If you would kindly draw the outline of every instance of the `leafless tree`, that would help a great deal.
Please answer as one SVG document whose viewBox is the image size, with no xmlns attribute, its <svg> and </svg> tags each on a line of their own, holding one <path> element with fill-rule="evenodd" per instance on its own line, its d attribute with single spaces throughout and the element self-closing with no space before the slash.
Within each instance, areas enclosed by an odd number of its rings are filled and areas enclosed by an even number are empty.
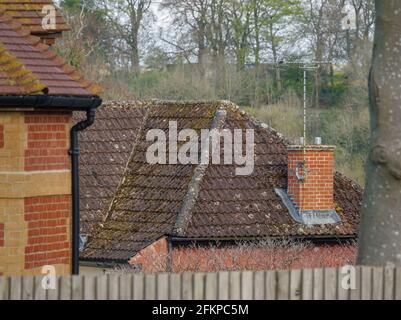
<svg viewBox="0 0 401 320">
<path fill-rule="evenodd" d="M 353 8 L 355 12 L 355 23 L 356 33 L 357 37 L 365 40 L 369 39 L 372 33 L 374 25 L 375 19 L 375 9 L 374 0 L 349 0 L 349 1 Z"/>
<path fill-rule="evenodd" d="M 197 57 L 199 66 L 201 71 L 204 72 L 204 69 L 208 52 L 208 48 L 206 39 L 206 35 L 208 23 L 207 17 L 210 4 L 210 0 L 164 0 L 162 3 L 162 8 L 168 9 L 173 17 L 174 17 L 173 24 L 186 28 L 190 37 L 194 37 L 197 48 Z M 170 44 L 177 45 L 170 42 Z"/>
<path fill-rule="evenodd" d="M 304 4 L 305 5 L 304 26 L 304 30 L 309 36 L 310 43 L 313 54 L 311 58 L 317 61 L 326 61 L 333 60 L 340 41 L 344 36 L 342 33 L 342 25 L 343 11 L 345 4 L 345 0 L 306 0 Z M 316 71 L 314 91 L 314 105 L 319 107 L 322 67 L 320 66 Z M 333 69 L 329 70 L 333 75 Z"/>
<path fill-rule="evenodd" d="M 131 72 L 137 74 L 140 70 L 140 55 L 139 51 L 140 35 L 140 31 L 144 21 L 145 16 L 150 12 L 151 0 L 100 0 L 102 6 L 110 24 L 113 28 L 116 35 L 116 39 L 121 41 L 116 41 L 117 49 L 127 54 L 130 60 Z"/>
</svg>

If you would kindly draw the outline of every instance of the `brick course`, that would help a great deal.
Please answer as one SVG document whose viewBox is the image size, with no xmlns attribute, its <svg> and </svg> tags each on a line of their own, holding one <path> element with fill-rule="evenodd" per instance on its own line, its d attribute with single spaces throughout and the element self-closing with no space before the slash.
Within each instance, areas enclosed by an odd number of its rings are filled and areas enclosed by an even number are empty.
<svg viewBox="0 0 401 320">
<path fill-rule="evenodd" d="M 27 113 L 25 116 L 25 122 L 27 126 L 28 136 L 27 148 L 25 151 L 25 171 L 58 170 L 69 169 L 70 163 L 68 152 L 69 144 L 69 133 L 71 117 L 71 113 L 39 113 L 31 114 Z"/>
<path fill-rule="evenodd" d="M 4 148 L 4 127 L 1 123 L 0 126 L 0 148 Z"/>
<path fill-rule="evenodd" d="M 316 210 L 330 210 L 334 208 L 334 148 L 326 146 L 315 146 L 308 147 L 305 154 L 301 147 L 296 148 L 290 147 L 288 151 L 288 193 L 299 207 L 301 211 Z M 307 170 L 306 180 L 300 182 L 296 176 L 297 163 L 305 161 Z"/>
<path fill-rule="evenodd" d="M 70 253 L 69 228 L 71 209 L 71 196 L 50 196 L 48 197 L 41 197 L 25 199 L 25 220 L 28 226 L 28 242 L 25 251 L 25 269 L 31 269 L 45 265 L 70 264 Z"/>
<path fill-rule="evenodd" d="M 4 247 L 4 223 L 0 223 L 0 247 Z"/>
</svg>

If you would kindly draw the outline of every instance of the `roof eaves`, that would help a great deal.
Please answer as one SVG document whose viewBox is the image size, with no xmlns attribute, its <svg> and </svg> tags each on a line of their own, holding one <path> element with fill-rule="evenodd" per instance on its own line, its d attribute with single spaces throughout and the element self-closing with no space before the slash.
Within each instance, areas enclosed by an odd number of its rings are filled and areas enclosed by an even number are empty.
<svg viewBox="0 0 401 320">
<path fill-rule="evenodd" d="M 78 111 L 84 111 L 89 109 L 98 108 L 102 104 L 102 100 L 96 96 L 91 97 L 75 96 L 61 96 L 39 95 L 15 95 L 1 96 L 0 94 L 0 109 L 3 110 L 6 108 L 9 109 L 25 108 L 40 109 L 58 109 L 60 108 L 73 110 Z"/>
</svg>

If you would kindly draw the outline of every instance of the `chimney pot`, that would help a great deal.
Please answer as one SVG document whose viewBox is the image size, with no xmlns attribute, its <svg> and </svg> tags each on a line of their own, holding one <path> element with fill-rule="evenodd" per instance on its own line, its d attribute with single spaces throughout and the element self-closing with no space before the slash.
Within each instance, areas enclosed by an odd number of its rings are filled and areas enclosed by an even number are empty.
<svg viewBox="0 0 401 320">
<path fill-rule="evenodd" d="M 318 145 L 322 145 L 322 138 L 320 137 L 316 137 L 315 140 L 315 144 Z"/>
</svg>

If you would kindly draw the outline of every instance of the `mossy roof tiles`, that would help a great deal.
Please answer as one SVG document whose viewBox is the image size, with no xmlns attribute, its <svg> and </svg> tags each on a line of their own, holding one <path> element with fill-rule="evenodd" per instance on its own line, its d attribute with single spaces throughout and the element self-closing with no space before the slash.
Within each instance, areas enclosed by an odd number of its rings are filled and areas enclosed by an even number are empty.
<svg viewBox="0 0 401 320">
<path fill-rule="evenodd" d="M 41 43 L 39 38 L 30 35 L 29 30 L 25 29 L 2 9 L 0 9 L 0 95 L 14 95 L 45 94 L 63 96 L 97 96 L 100 92 L 100 87 L 93 83 L 85 80 L 83 76 L 70 66 L 47 46 Z"/>
</svg>

